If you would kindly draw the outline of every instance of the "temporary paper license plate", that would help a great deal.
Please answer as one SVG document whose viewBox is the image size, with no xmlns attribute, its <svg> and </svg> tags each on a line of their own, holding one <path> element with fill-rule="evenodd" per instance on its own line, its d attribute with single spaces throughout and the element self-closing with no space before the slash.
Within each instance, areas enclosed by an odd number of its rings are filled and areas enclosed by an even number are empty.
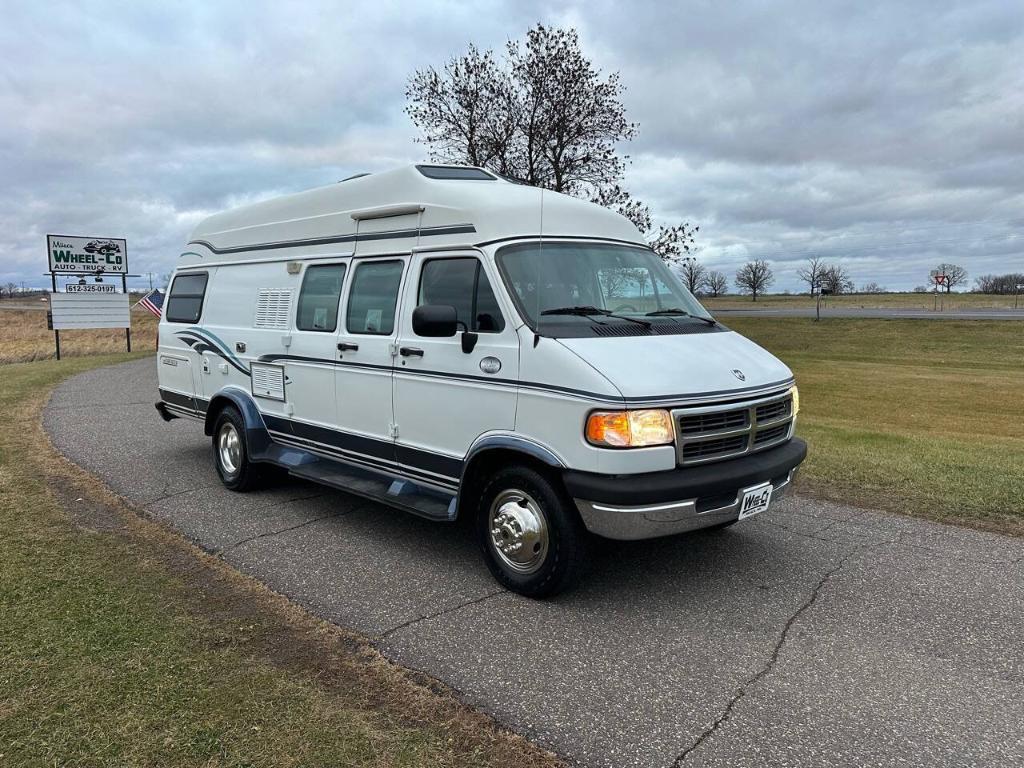
<svg viewBox="0 0 1024 768">
<path fill-rule="evenodd" d="M 773 489 L 772 485 L 769 483 L 749 490 L 743 495 L 738 519 L 741 520 L 766 510 L 769 506 L 770 501 Z"/>
</svg>

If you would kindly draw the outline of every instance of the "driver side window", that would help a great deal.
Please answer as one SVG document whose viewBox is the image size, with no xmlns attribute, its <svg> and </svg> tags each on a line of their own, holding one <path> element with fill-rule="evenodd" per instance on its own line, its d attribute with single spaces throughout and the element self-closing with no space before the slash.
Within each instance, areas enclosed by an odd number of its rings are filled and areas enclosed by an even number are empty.
<svg viewBox="0 0 1024 768">
<path fill-rule="evenodd" d="M 425 262 L 421 274 L 418 305 L 449 305 L 455 307 L 458 320 L 464 323 L 470 331 L 482 333 L 495 333 L 504 330 L 505 323 L 491 286 L 479 260 L 471 257 L 432 259 Z"/>
</svg>

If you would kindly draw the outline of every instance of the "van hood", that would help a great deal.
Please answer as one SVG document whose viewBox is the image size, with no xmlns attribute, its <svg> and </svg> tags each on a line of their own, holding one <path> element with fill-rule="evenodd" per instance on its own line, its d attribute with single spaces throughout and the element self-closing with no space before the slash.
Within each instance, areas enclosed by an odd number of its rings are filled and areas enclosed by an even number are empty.
<svg viewBox="0 0 1024 768">
<path fill-rule="evenodd" d="M 718 399 L 734 394 L 739 395 L 786 384 L 792 380 L 792 373 L 788 367 L 767 351 L 734 331 L 692 334 L 610 338 L 558 338 L 559 342 L 604 375 L 622 394 L 626 400 L 637 402 L 664 402 L 689 398 L 711 397 Z"/>
</svg>

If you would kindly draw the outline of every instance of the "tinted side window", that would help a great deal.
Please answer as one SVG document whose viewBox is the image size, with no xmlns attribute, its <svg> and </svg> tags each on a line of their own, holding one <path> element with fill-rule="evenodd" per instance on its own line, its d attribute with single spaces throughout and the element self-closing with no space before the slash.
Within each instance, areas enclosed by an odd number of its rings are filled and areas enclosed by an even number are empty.
<svg viewBox="0 0 1024 768">
<path fill-rule="evenodd" d="M 403 267 L 401 261 L 384 261 L 382 262 L 362 262 L 356 267 L 349 294 L 346 319 L 346 326 L 349 333 L 363 334 L 390 335 L 394 329 L 396 307 Z"/>
<path fill-rule="evenodd" d="M 168 295 L 165 316 L 168 322 L 195 323 L 200 319 L 208 277 L 208 273 L 194 273 L 190 274 L 179 274 L 175 278 Z"/>
<path fill-rule="evenodd" d="M 462 321 L 471 331 L 486 332 L 498 332 L 504 329 L 504 322 L 492 289 L 478 259 L 472 258 L 452 258 L 448 259 L 433 259 L 424 263 L 421 276 L 419 304 L 451 305 L 456 308 L 458 320 Z"/>
<path fill-rule="evenodd" d="M 299 297 L 296 319 L 296 327 L 301 330 L 332 332 L 336 330 L 339 302 L 346 269 L 346 264 L 313 265 L 306 269 Z"/>
</svg>

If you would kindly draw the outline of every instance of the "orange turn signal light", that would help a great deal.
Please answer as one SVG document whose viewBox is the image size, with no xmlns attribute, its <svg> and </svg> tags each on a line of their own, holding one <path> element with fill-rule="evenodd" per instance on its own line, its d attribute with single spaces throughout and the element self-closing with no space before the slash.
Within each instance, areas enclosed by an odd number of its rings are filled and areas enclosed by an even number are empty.
<svg viewBox="0 0 1024 768">
<path fill-rule="evenodd" d="M 594 445 L 609 447 L 639 447 L 669 444 L 673 442 L 674 436 L 671 415 L 667 410 L 645 409 L 630 411 L 599 411 L 590 414 L 587 420 L 585 432 L 587 441 Z"/>
</svg>

